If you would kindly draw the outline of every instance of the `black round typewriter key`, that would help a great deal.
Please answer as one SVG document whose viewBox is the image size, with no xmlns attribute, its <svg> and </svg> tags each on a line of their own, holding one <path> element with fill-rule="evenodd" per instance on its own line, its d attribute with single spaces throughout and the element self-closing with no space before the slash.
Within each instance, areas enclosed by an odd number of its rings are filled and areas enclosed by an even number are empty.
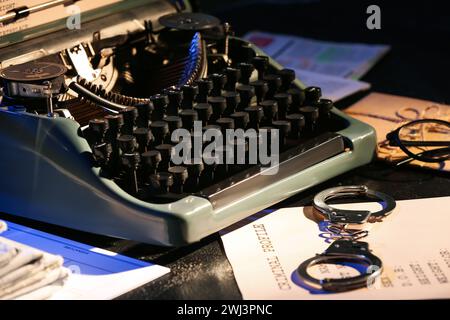
<svg viewBox="0 0 450 320">
<path fill-rule="evenodd" d="M 241 101 L 237 108 L 238 112 L 243 110 L 251 105 L 252 99 L 255 95 L 255 89 L 253 86 L 249 85 L 238 85 L 237 88 L 237 92 L 239 93 Z"/>
<path fill-rule="evenodd" d="M 263 124 L 270 126 L 272 123 L 272 121 L 277 120 L 278 106 L 277 102 L 274 100 L 266 100 L 262 102 L 261 102 L 260 106 L 263 108 L 264 114 Z"/>
<path fill-rule="evenodd" d="M 174 153 L 174 148 L 172 145 L 168 144 L 162 144 L 155 147 L 155 149 L 161 153 L 161 161 L 159 165 L 159 170 L 164 171 L 166 171 L 170 166 L 170 162 Z"/>
<path fill-rule="evenodd" d="M 304 106 L 299 109 L 300 113 L 304 115 L 305 119 L 305 128 L 306 132 L 310 134 L 316 132 L 317 122 L 319 118 L 319 109 L 315 107 L 309 106 Z"/>
<path fill-rule="evenodd" d="M 184 185 L 188 177 L 188 171 L 186 167 L 182 166 L 173 166 L 169 168 L 168 172 L 172 174 L 174 182 L 172 188 L 172 192 L 179 194 L 183 193 Z"/>
<path fill-rule="evenodd" d="M 124 153 L 131 153 L 135 151 L 136 147 L 136 139 L 134 136 L 130 135 L 122 135 L 118 137 L 117 140 L 119 147 L 123 154 Z"/>
<path fill-rule="evenodd" d="M 234 121 L 232 118 L 228 118 L 224 117 L 226 118 L 219 118 L 216 122 L 216 124 L 220 126 L 222 133 L 225 134 L 226 130 L 229 129 L 234 129 Z"/>
<path fill-rule="evenodd" d="M 139 165 L 140 161 L 140 154 L 137 152 L 131 152 L 129 153 L 124 153 L 122 156 L 122 162 L 125 168 L 129 169 L 136 170 Z"/>
<path fill-rule="evenodd" d="M 279 136 L 280 148 L 284 148 L 284 147 L 286 144 L 286 139 L 289 135 L 291 130 L 291 125 L 289 121 L 285 120 L 276 120 L 278 121 L 273 121 L 272 126 L 279 130 Z"/>
<path fill-rule="evenodd" d="M 211 105 L 213 109 L 213 113 L 210 118 L 210 122 L 215 122 L 218 118 L 222 117 L 223 114 L 227 107 L 226 99 L 223 97 L 219 96 L 217 97 L 211 97 L 207 100 Z"/>
<path fill-rule="evenodd" d="M 93 152 L 94 158 L 99 166 L 103 167 L 107 165 L 110 159 L 112 153 L 112 149 L 111 144 L 107 143 L 100 143 L 102 144 L 98 144 L 93 147 Z"/>
<path fill-rule="evenodd" d="M 204 165 L 201 161 L 197 163 L 193 163 L 192 161 L 188 163 L 184 163 L 184 166 L 187 168 L 188 172 L 188 179 L 186 180 L 185 187 L 186 192 L 196 192 L 200 187 L 200 177 L 202 173 L 204 170 Z"/>
<path fill-rule="evenodd" d="M 278 150 L 277 150 L 272 142 L 279 141 L 279 137 L 280 135 L 279 130 L 271 126 L 265 126 L 260 128 L 259 133 L 259 140 L 258 142 L 260 146 L 259 145 L 260 149 L 262 145 L 266 146 L 267 153 L 270 157 L 273 153 L 278 153 L 279 151 L 279 147 Z"/>
<path fill-rule="evenodd" d="M 103 143 L 107 132 L 109 128 L 109 124 L 107 120 L 103 119 L 93 119 L 89 121 L 89 130 L 91 135 L 93 139 L 93 144 Z"/>
<path fill-rule="evenodd" d="M 166 140 L 166 138 L 169 133 L 169 126 L 167 122 L 165 121 L 155 121 L 150 124 L 151 131 L 154 137 L 154 145 L 158 145 L 164 143 Z"/>
<path fill-rule="evenodd" d="M 319 121 L 321 128 L 325 128 L 329 126 L 331 122 L 331 111 L 334 105 L 332 100 L 326 99 L 319 99 L 319 100 L 314 106 L 318 108 L 319 110 Z"/>
<path fill-rule="evenodd" d="M 136 124 L 136 120 L 138 116 L 138 112 L 136 108 L 134 107 L 127 107 L 125 108 L 124 108 L 119 111 L 122 116 L 123 116 L 124 123 L 122 127 L 122 133 L 131 135 L 133 132 L 134 127 Z"/>
<path fill-rule="evenodd" d="M 180 108 L 181 108 L 181 103 L 183 99 L 183 94 L 181 90 L 177 89 L 170 89 L 165 92 L 168 98 L 168 104 L 166 114 L 169 116 L 177 116 Z"/>
<path fill-rule="evenodd" d="M 205 132 L 209 131 L 210 132 L 215 132 L 216 134 L 220 134 L 221 132 L 221 127 L 218 125 L 208 125 L 202 127 L 202 133 L 205 134 Z M 204 136 L 204 139 L 203 144 L 207 144 L 213 140 L 215 139 L 211 139 L 211 137 Z"/>
<path fill-rule="evenodd" d="M 218 161 L 217 166 L 215 170 L 215 179 L 218 181 L 222 180 L 228 177 L 228 175 L 230 172 L 230 164 L 234 162 L 232 148 L 232 146 L 225 144 L 226 145 L 221 145 L 216 148 L 215 151 L 215 156 L 218 157 Z"/>
<path fill-rule="evenodd" d="M 112 148 L 111 162 L 111 166 L 114 169 L 118 169 L 120 161 L 119 154 L 119 147 L 117 139 L 120 134 L 123 123 L 123 116 L 119 114 L 117 115 L 108 115 L 104 118 L 108 123 L 109 128 L 107 134 L 106 140 L 111 144 Z"/>
<path fill-rule="evenodd" d="M 305 91 L 305 100 L 304 104 L 307 105 L 313 105 L 318 102 L 322 95 L 321 88 L 314 86 L 309 87 L 305 88 L 304 93 Z"/>
<path fill-rule="evenodd" d="M 195 133 L 191 133 L 190 138 L 190 139 L 182 135 L 175 135 L 171 137 L 171 139 L 170 144 L 174 146 L 175 148 L 175 146 L 180 144 L 183 143 L 183 147 L 188 149 L 190 153 L 191 151 L 192 153 L 192 142 L 194 134 Z M 183 149 L 180 156 L 186 158 L 189 156 L 184 154 L 184 150 L 186 150 L 187 149 Z"/>
<path fill-rule="evenodd" d="M 191 137 L 190 141 L 186 142 L 188 143 L 188 147 L 190 151 L 190 154 L 185 156 L 187 159 L 189 155 L 190 159 L 201 159 L 202 157 L 203 147 L 206 142 L 203 138 L 203 126 L 201 131 L 195 128 L 193 132 L 191 133 Z M 185 162 L 189 160 L 185 159 L 182 161 Z"/>
<path fill-rule="evenodd" d="M 150 130 L 146 128 L 136 128 L 133 133 L 135 137 L 138 144 L 138 149 L 140 153 L 146 152 L 149 145 L 153 140 L 153 136 Z"/>
<path fill-rule="evenodd" d="M 286 116 L 286 120 L 290 122 L 291 126 L 291 129 L 289 137 L 293 139 L 297 139 L 301 136 L 301 132 L 303 129 L 305 125 L 305 117 L 301 114 L 291 114 Z"/>
<path fill-rule="evenodd" d="M 204 132 L 208 130 L 216 130 L 220 131 L 221 129 L 222 128 L 218 125 L 207 125 L 202 127 L 202 131 Z"/>
<path fill-rule="evenodd" d="M 249 122 L 248 127 L 253 129 L 258 130 L 259 128 L 260 123 L 264 116 L 264 112 L 262 107 L 258 105 L 256 106 L 252 106 L 245 109 L 245 110 L 249 115 Z"/>
<path fill-rule="evenodd" d="M 242 112 L 236 112 L 230 115 L 230 119 L 231 118 L 234 120 L 235 128 L 243 129 L 245 130 L 246 129 L 249 122 L 249 113 L 241 111 Z"/>
<path fill-rule="evenodd" d="M 230 173 L 234 174 L 235 173 L 240 171 L 244 169 L 248 163 L 248 143 L 243 139 L 237 138 L 239 139 L 234 139 L 230 144 L 231 149 L 232 147 L 233 162 L 229 167 Z"/>
<path fill-rule="evenodd" d="M 165 94 L 157 94 L 150 97 L 151 102 L 153 103 L 154 109 L 152 113 L 151 121 L 159 121 L 163 119 L 166 113 L 166 110 L 168 102 L 168 96 Z"/>
<path fill-rule="evenodd" d="M 161 194 L 165 194 L 168 193 L 174 182 L 172 174 L 171 174 L 167 172 L 160 172 L 156 174 L 155 174 L 150 177 L 151 185 L 153 190 Z"/>
<path fill-rule="evenodd" d="M 269 65 L 269 58 L 266 56 L 257 56 L 252 59 L 252 63 L 258 73 L 258 79 L 261 80 L 263 79 Z"/>
<path fill-rule="evenodd" d="M 280 130 L 280 135 L 282 135 L 285 137 L 290 133 L 291 129 L 291 125 L 289 121 L 285 120 L 277 120 L 272 122 L 273 127 L 274 127 L 279 130 Z"/>
<path fill-rule="evenodd" d="M 193 176 L 196 177 L 200 176 L 204 169 L 204 163 L 200 161 L 199 162 L 195 162 L 191 161 L 192 162 L 184 163 L 184 165 L 188 170 L 188 175 L 189 177 Z"/>
<path fill-rule="evenodd" d="M 268 84 L 268 91 L 266 95 L 266 99 L 272 99 L 275 94 L 278 93 L 279 90 L 282 84 L 282 81 L 280 76 L 276 74 L 269 74 L 265 76 L 264 79 Z"/>
<path fill-rule="evenodd" d="M 194 128 L 194 121 L 197 121 L 198 119 L 198 115 L 197 111 L 189 109 L 185 109 L 180 112 L 180 116 L 182 119 L 183 128 L 190 131 Z"/>
<path fill-rule="evenodd" d="M 254 87 L 255 93 L 257 100 L 257 104 L 261 103 L 264 99 L 269 89 L 268 86 L 267 82 L 262 80 L 257 80 L 250 83 L 250 85 Z"/>
<path fill-rule="evenodd" d="M 147 177 L 152 174 L 156 174 L 159 165 L 162 160 L 161 154 L 159 151 L 155 150 L 151 150 L 145 152 L 141 154 L 141 164 L 143 168 L 144 174 Z"/>
<path fill-rule="evenodd" d="M 225 90 L 230 91 L 235 91 L 236 87 L 236 85 L 239 81 L 241 77 L 241 73 L 240 69 L 236 68 L 229 67 L 225 69 L 225 73 L 227 77 L 227 81 L 225 86 Z"/>
<path fill-rule="evenodd" d="M 114 135 L 116 135 L 120 133 L 121 127 L 122 127 L 124 123 L 123 116 L 119 114 L 117 115 L 108 115 L 103 118 L 108 122 L 108 126 L 109 130 L 108 131 L 112 134 L 111 137 L 113 137 L 115 141 L 115 139 Z"/>
<path fill-rule="evenodd" d="M 305 99 L 305 91 L 297 88 L 292 88 L 287 91 L 287 93 L 291 95 L 291 101 L 292 99 L 291 105 L 289 109 L 289 113 L 297 113 L 299 112 L 299 108 L 304 105 Z"/>
<path fill-rule="evenodd" d="M 204 147 L 210 144 L 210 143 L 214 143 L 218 145 L 224 142 L 221 140 L 216 141 L 217 136 L 222 136 L 221 126 L 217 125 L 208 125 L 203 127 L 202 128 L 202 146 Z M 194 157 L 196 152 L 195 147 L 194 149 Z M 204 149 L 202 147 L 202 157 L 203 155 L 203 151 Z"/>
<path fill-rule="evenodd" d="M 199 88 L 196 84 L 192 84 L 190 85 L 183 85 L 181 89 L 183 93 L 182 109 L 192 109 L 194 104 L 195 99 L 199 92 Z"/>
<path fill-rule="evenodd" d="M 169 129 L 169 134 L 171 134 L 176 130 L 180 128 L 182 128 L 182 118 L 178 116 L 168 116 L 164 118 L 164 121 L 167 122 Z"/>
<path fill-rule="evenodd" d="M 248 85 L 250 81 L 250 79 L 254 70 L 254 66 L 250 63 L 246 63 L 245 62 L 237 64 L 239 69 L 240 69 L 241 73 L 241 77 L 239 82 L 242 84 Z"/>
<path fill-rule="evenodd" d="M 135 105 L 136 108 L 138 113 L 138 117 L 136 121 L 137 127 L 144 128 L 148 128 L 150 119 L 151 119 L 151 115 L 153 111 L 153 105 L 150 101 L 149 103 L 142 103 Z"/>
<path fill-rule="evenodd" d="M 214 96 L 219 96 L 221 95 L 225 85 L 227 81 L 227 77 L 225 74 L 221 74 L 215 73 L 213 75 L 212 73 L 209 77 L 213 82 L 213 88 L 211 92 L 211 95 Z"/>
<path fill-rule="evenodd" d="M 223 93 L 223 96 L 226 100 L 226 105 L 227 105 L 226 109 L 223 113 L 224 116 L 227 116 L 233 113 L 234 113 L 240 102 L 240 94 L 234 91 L 227 91 Z"/>
<path fill-rule="evenodd" d="M 200 176 L 200 189 L 211 185 L 212 182 L 216 181 L 216 175 L 215 175 L 218 164 L 218 155 L 206 154 L 203 157 L 204 165 L 204 169 L 201 175 Z"/>
<path fill-rule="evenodd" d="M 108 122 L 108 126 L 109 128 L 107 134 L 107 141 L 110 142 L 113 148 L 113 152 L 116 152 L 118 147 L 117 142 L 117 138 L 121 131 L 121 129 L 123 125 L 123 116 L 119 114 L 117 115 L 106 115 L 104 119 Z"/>
<path fill-rule="evenodd" d="M 130 152 L 132 153 L 124 153 L 122 156 L 122 164 L 126 171 L 126 179 L 128 183 L 128 188 L 129 192 L 133 194 L 137 194 L 138 192 L 138 182 L 136 172 L 140 162 L 140 157 L 139 153 L 135 152 Z"/>
<path fill-rule="evenodd" d="M 201 122 L 202 120 L 202 126 L 208 125 L 207 124 L 213 112 L 213 108 L 212 108 L 211 104 L 207 103 L 198 103 L 194 108 L 198 115 L 198 118 Z"/>
<path fill-rule="evenodd" d="M 279 71 L 278 72 L 278 73 L 281 78 L 282 83 L 281 88 L 282 91 L 287 91 L 290 87 L 292 83 L 295 79 L 296 78 L 295 71 L 292 69 L 283 69 Z"/>
<path fill-rule="evenodd" d="M 278 118 L 279 120 L 283 120 L 285 119 L 288 112 L 289 107 L 292 101 L 291 99 L 291 95 L 287 93 L 279 93 L 274 95 L 274 100 L 277 101 L 278 107 Z"/>
<path fill-rule="evenodd" d="M 196 83 L 198 87 L 199 92 L 195 100 L 199 103 L 206 103 L 211 91 L 213 88 L 213 82 L 212 80 L 207 78 L 203 78 L 196 81 Z"/>
</svg>

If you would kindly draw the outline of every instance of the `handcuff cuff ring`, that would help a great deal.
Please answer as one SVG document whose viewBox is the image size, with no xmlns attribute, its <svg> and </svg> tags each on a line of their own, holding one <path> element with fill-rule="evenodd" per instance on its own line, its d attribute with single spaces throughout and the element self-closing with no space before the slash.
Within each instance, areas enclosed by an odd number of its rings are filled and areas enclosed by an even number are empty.
<svg viewBox="0 0 450 320">
<path fill-rule="evenodd" d="M 372 190 L 363 185 L 358 186 L 341 186 L 327 189 L 319 193 L 314 197 L 313 204 L 314 208 L 320 212 L 331 224 L 364 224 L 370 219 L 380 219 L 390 214 L 396 206 L 396 202 L 393 198 L 386 194 Z M 384 205 L 382 209 L 376 212 L 371 213 L 370 211 L 362 210 L 348 210 L 338 209 L 330 206 L 325 203 L 329 200 L 342 197 L 349 197 L 351 196 L 365 196 L 369 198 L 375 198 L 383 201 Z"/>
<path fill-rule="evenodd" d="M 323 253 L 309 259 L 300 264 L 296 271 L 298 276 L 303 283 L 312 288 L 329 292 L 342 292 L 366 287 L 372 283 L 375 279 L 381 275 L 383 266 L 381 260 L 370 252 L 368 244 L 365 242 L 346 240 L 337 240 L 327 249 Z M 341 278 L 331 278 L 319 279 L 315 278 L 308 273 L 308 269 L 314 265 L 330 263 L 331 264 L 341 263 L 344 262 L 355 262 L 369 266 L 365 272 L 353 277 Z"/>
</svg>

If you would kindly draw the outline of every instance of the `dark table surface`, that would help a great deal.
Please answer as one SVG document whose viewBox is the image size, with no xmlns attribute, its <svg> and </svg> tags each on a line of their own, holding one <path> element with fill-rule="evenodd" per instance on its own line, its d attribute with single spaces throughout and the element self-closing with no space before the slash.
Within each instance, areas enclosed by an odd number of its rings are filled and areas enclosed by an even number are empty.
<svg viewBox="0 0 450 320">
<path fill-rule="evenodd" d="M 378 1 L 382 14 L 382 30 L 370 31 L 365 26 L 367 4 L 362 1 L 302 1 L 259 1 L 232 1 L 228 3 L 208 0 L 202 2 L 205 11 L 216 15 L 224 21 L 229 21 L 238 35 L 254 29 L 274 32 L 295 34 L 319 39 L 340 41 L 389 44 L 393 47 L 389 54 L 362 79 L 371 83 L 374 91 L 403 95 L 440 102 L 450 103 L 450 83 L 447 78 L 450 68 L 450 20 L 443 4 L 428 2 L 426 6 L 400 2 Z M 171 273 L 120 297 L 124 299 L 242 299 L 234 277 L 232 269 L 224 253 L 219 235 L 215 234 L 199 242 L 186 247 L 169 249 L 128 241 L 98 236 L 6 216 L 12 220 L 46 231 L 133 257 L 157 263 L 171 268 Z M 393 168 L 381 163 L 373 163 L 346 173 L 284 201 L 274 207 L 298 206 L 307 205 L 318 191 L 337 185 L 364 184 L 371 188 L 390 194 L 397 200 L 445 196 L 450 196 L 450 178 L 447 174 L 408 168 Z"/>
</svg>

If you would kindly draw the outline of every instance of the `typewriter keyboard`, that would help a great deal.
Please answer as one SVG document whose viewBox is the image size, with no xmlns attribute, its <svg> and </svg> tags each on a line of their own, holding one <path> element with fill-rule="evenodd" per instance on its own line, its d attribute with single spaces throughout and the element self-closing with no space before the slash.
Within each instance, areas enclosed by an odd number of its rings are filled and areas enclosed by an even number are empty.
<svg viewBox="0 0 450 320">
<path fill-rule="evenodd" d="M 91 120 L 83 132 L 92 149 L 95 166 L 100 167 L 102 176 L 112 179 L 128 193 L 142 200 L 155 203 L 166 203 L 193 194 L 207 197 L 213 201 L 231 201 L 236 192 L 258 188 L 274 179 L 282 179 L 292 173 L 300 171 L 344 151 L 345 145 L 341 136 L 335 133 L 343 124 L 331 112 L 333 102 L 322 98 L 321 89 L 317 87 L 300 88 L 294 84 L 295 74 L 291 69 L 273 70 L 269 65 L 269 59 L 264 56 L 255 56 L 247 62 L 242 62 L 181 87 L 172 87 L 150 97 L 150 102 L 140 103 L 124 108 L 115 114 Z"/>
</svg>

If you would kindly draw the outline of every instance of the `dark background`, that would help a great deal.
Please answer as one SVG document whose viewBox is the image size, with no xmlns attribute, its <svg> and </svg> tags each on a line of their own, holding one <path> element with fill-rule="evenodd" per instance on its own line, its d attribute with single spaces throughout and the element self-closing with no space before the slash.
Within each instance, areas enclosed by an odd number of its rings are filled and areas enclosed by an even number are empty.
<svg viewBox="0 0 450 320">
<path fill-rule="evenodd" d="M 375 91 L 426 99 L 443 103 L 450 103 L 450 85 L 448 74 L 450 70 L 450 17 L 444 1 L 423 1 L 419 4 L 403 1 L 340 1 L 336 0 L 324 1 L 224 1 L 207 0 L 199 1 L 202 11 L 218 16 L 223 21 L 229 21 L 238 36 L 252 30 L 286 33 L 325 40 L 388 44 L 392 46 L 391 52 L 371 70 L 362 80 L 370 82 Z M 234 279 L 232 269 L 226 258 L 218 234 L 213 235 L 198 243 L 182 248 L 166 249 L 128 241 L 101 237 L 34 222 L 31 226 L 137 258 L 155 262 L 172 268 L 170 274 L 120 297 L 131 299 L 240 299 L 241 295 Z M 276 207 L 308 205 L 315 193 L 328 187 L 349 184 L 365 184 L 369 187 L 392 195 L 397 200 L 450 195 L 450 180 L 447 174 L 408 168 L 394 168 L 378 163 L 373 163 L 342 175 L 285 201 Z M 369 4 L 380 5 L 382 29 L 373 31 L 366 28 L 366 9 Z M 6 217 L 18 222 L 27 223 L 21 219 Z"/>
<path fill-rule="evenodd" d="M 377 91 L 426 99 L 438 102 L 450 102 L 450 12 L 447 1 L 402 1 L 328 0 L 302 0 L 228 1 L 205 0 L 199 2 L 205 12 L 215 15 L 231 24 L 237 35 L 243 35 L 249 31 L 255 30 L 268 31 L 276 33 L 286 33 L 323 40 L 385 44 L 392 45 L 391 52 L 362 79 L 373 84 L 373 90 Z M 377 4 L 381 10 L 381 30 L 370 30 L 366 28 L 367 8 L 371 4 Z"/>
</svg>

